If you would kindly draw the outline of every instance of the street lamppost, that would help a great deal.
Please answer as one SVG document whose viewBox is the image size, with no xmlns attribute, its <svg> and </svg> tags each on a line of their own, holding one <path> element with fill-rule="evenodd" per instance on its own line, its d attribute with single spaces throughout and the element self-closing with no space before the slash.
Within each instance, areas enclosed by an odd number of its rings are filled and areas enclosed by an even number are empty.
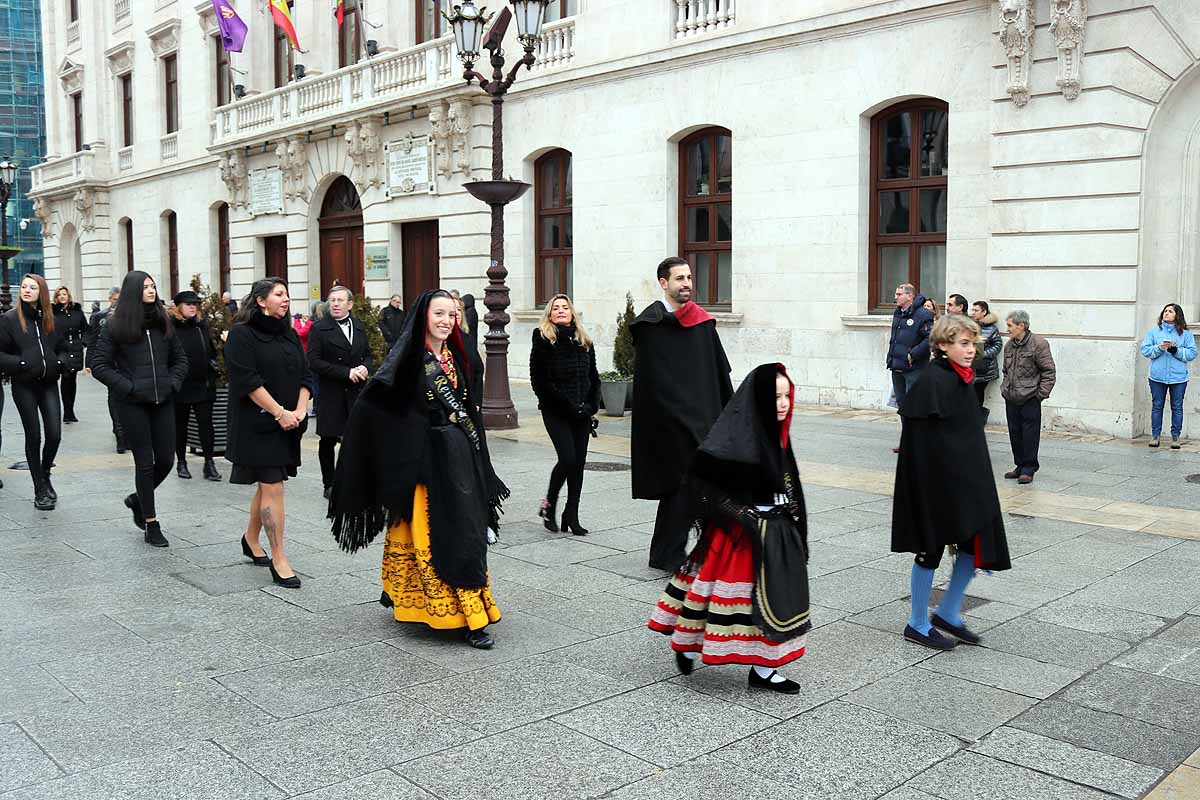
<svg viewBox="0 0 1200 800">
<path fill-rule="evenodd" d="M 18 165 L 14 163 L 6 157 L 0 162 L 0 313 L 6 312 L 12 308 L 12 301 L 8 277 L 9 273 L 8 263 L 14 252 L 9 249 L 7 227 L 7 205 L 15 182 L 18 169 Z"/>
<path fill-rule="evenodd" d="M 492 100 L 492 180 L 466 182 L 465 188 L 474 197 L 489 205 L 491 212 L 490 257 L 484 301 L 487 311 L 484 320 L 489 329 L 485 336 L 486 362 L 482 411 L 485 428 L 502 430 L 517 428 L 518 418 L 511 397 L 507 367 L 509 336 L 505 329 L 511 319 L 505 310 L 510 306 L 509 289 L 505 282 L 508 275 L 504 262 L 504 206 L 522 196 L 531 184 L 503 178 L 503 101 L 521 66 L 530 67 L 535 63 L 534 51 L 538 43 L 545 9 L 550 0 L 512 0 L 518 28 L 518 40 L 526 52 L 505 76 L 502 42 L 514 14 L 505 6 L 484 41 L 484 27 L 492 18 L 470 0 L 464 0 L 447 19 L 453 29 L 460 58 L 464 64 L 464 78 L 469 85 L 473 79 Z M 493 73 L 490 79 L 473 69 L 482 49 L 488 49 Z"/>
</svg>

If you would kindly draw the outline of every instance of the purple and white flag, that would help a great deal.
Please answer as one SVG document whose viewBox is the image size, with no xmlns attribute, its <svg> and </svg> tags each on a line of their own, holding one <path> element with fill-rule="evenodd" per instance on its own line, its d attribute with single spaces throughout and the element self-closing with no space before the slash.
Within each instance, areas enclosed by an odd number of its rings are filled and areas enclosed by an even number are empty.
<svg viewBox="0 0 1200 800">
<path fill-rule="evenodd" d="M 217 22 L 219 26 L 224 49 L 229 52 L 242 52 L 244 42 L 248 32 L 247 26 L 227 0 L 212 0 Z"/>
</svg>

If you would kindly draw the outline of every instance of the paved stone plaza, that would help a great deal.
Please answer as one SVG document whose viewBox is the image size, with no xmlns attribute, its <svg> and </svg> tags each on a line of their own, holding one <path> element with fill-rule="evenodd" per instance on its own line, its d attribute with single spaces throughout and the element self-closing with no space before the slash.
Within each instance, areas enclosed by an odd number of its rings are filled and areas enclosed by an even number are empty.
<svg viewBox="0 0 1200 800">
<path fill-rule="evenodd" d="M 493 588 L 504 615 L 492 652 L 471 650 L 456 636 L 398 624 L 378 605 L 380 546 L 351 557 L 335 549 L 323 519 L 314 440 L 306 442 L 306 466 L 288 488 L 286 533 L 291 559 L 305 581 L 299 592 L 273 587 L 266 569 L 250 566 L 239 553 L 249 489 L 170 476 L 160 491 L 159 511 L 172 547 L 162 552 L 145 546 L 120 501 L 132 488 L 132 458 L 113 454 L 101 390 L 85 377 L 80 388 L 81 424 L 67 427 L 54 481 L 62 499 L 54 512 L 35 512 L 27 473 L 1 470 L 0 511 L 0 798 L 354 798 L 687 798 L 960 800 L 1200 797 L 1200 599 L 1200 487 L 1184 480 L 1200 470 L 1200 448 L 1150 451 L 1140 442 L 1061 437 L 1043 439 L 1042 472 L 1030 488 L 1000 480 L 1015 568 L 971 584 L 970 624 L 984 633 L 986 645 L 939 655 L 904 641 L 910 557 L 888 553 L 895 419 L 878 414 L 805 409 L 794 428 L 809 509 L 814 625 L 808 655 L 784 671 L 803 686 L 798 698 L 748 692 L 744 667 L 706 667 L 678 677 L 665 639 L 644 627 L 664 578 L 645 564 L 655 505 L 629 500 L 628 471 L 588 472 L 581 516 L 593 533 L 584 539 L 545 533 L 535 514 L 553 458 L 526 387 L 517 387 L 524 429 L 491 438 L 496 468 L 513 489 L 501 542 L 490 553 Z M 591 462 L 626 465 L 628 422 L 604 419 Z M 20 428 L 11 404 L 3 420 L 5 466 L 21 458 Z M 996 475 L 1008 468 L 1006 435 L 992 435 Z"/>
</svg>

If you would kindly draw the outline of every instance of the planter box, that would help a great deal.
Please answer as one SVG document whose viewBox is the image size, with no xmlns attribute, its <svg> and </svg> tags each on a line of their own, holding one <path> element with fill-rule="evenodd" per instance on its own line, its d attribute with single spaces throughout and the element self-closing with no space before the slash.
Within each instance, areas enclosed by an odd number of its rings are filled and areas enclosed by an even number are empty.
<svg viewBox="0 0 1200 800">
<path fill-rule="evenodd" d="M 627 397 L 631 383 L 626 381 L 616 382 L 601 381 L 601 397 L 604 407 L 606 416 L 615 417 L 620 417 L 624 416 Z"/>
<path fill-rule="evenodd" d="M 223 386 L 218 388 L 212 411 L 214 434 L 214 457 L 223 456 L 227 447 L 228 435 L 228 388 Z M 192 455 L 202 455 L 202 451 L 196 419 L 193 414 L 188 420 L 187 444 L 189 451 Z"/>
</svg>

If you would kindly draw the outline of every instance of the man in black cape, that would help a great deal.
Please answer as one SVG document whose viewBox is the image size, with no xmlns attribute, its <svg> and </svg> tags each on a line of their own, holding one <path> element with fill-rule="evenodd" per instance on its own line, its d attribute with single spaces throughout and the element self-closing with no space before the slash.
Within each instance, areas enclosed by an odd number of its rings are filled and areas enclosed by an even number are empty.
<svg viewBox="0 0 1200 800">
<path fill-rule="evenodd" d="M 650 305 L 630 325 L 635 350 L 634 392 L 631 449 L 633 498 L 659 500 L 648 565 L 657 569 L 675 570 L 686 560 L 688 533 L 696 518 L 684 479 L 697 449 L 733 394 L 729 364 L 717 333 L 715 319 L 693 302 L 691 265 L 682 258 L 669 257 L 658 265 L 657 276 L 665 298 Z"/>
</svg>

